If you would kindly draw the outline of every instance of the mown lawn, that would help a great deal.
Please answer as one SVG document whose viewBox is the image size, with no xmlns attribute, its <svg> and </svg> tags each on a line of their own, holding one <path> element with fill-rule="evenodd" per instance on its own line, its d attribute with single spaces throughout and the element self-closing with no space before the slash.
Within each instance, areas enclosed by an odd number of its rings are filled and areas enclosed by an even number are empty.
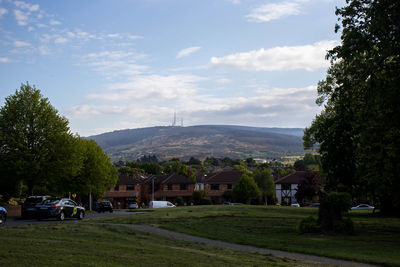
<svg viewBox="0 0 400 267">
<path fill-rule="evenodd" d="M 0 227 L 0 266 L 140 266 L 310 266 L 308 262 L 294 260 L 227 249 L 212 246 L 193 243 L 151 235 L 122 226 L 92 224 L 88 223 L 69 223 L 64 222 L 36 225 L 10 226 Z"/>
<path fill-rule="evenodd" d="M 281 250 L 311 254 L 383 265 L 400 265 L 400 218 L 384 218 L 375 216 L 370 212 L 351 212 L 351 217 L 355 224 L 356 230 L 356 235 L 337 235 L 305 234 L 301 235 L 296 232 L 296 224 L 300 219 L 310 215 L 317 216 L 317 209 L 309 208 L 250 206 L 199 206 L 195 207 L 182 207 L 170 209 L 158 209 L 146 214 L 141 214 L 103 219 L 100 221 L 116 223 L 143 224 L 151 225 L 170 230 L 229 242 Z"/>
</svg>

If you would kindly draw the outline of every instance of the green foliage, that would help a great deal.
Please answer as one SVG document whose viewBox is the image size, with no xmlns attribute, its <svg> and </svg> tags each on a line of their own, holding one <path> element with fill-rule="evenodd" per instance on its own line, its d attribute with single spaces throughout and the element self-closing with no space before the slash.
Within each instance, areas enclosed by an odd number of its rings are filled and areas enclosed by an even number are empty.
<svg viewBox="0 0 400 267">
<path fill-rule="evenodd" d="M 296 192 L 295 197 L 298 202 L 299 203 L 303 205 L 305 200 L 312 201 L 314 197 L 318 196 L 319 186 L 320 188 L 318 176 L 314 173 L 309 171 L 307 171 L 305 175 L 305 179 L 298 185 L 298 188 Z"/>
<path fill-rule="evenodd" d="M 305 233 L 316 233 L 320 232 L 320 228 L 318 224 L 318 222 L 316 218 L 312 216 L 309 216 L 300 220 L 299 221 L 297 225 L 297 231 L 302 234 Z"/>
<path fill-rule="evenodd" d="M 179 161 L 173 160 L 175 161 L 169 161 L 164 163 L 163 166 L 164 173 L 169 174 L 175 173 L 178 174 L 185 176 L 189 175 L 188 174 L 188 167 L 184 164 Z"/>
<path fill-rule="evenodd" d="M 258 187 L 256 183 L 253 178 L 245 174 L 243 174 L 241 178 L 238 182 L 233 189 L 232 193 L 233 195 L 233 199 L 238 202 L 245 203 L 249 203 L 250 199 L 258 196 L 260 192 Z"/>
<path fill-rule="evenodd" d="M 271 203 L 269 204 L 274 204 L 275 201 L 267 201 L 270 200 L 274 200 L 275 198 L 275 184 L 272 175 L 272 170 L 267 166 L 263 165 L 254 170 L 253 175 L 255 181 L 258 187 L 261 191 L 264 197 L 265 201 L 266 204 Z"/>
<path fill-rule="evenodd" d="M 352 232 L 354 229 L 353 225 L 344 218 L 351 206 L 351 198 L 350 194 L 346 193 L 331 192 L 326 194 L 321 192 L 320 200 L 320 204 L 318 216 L 318 221 L 321 226 L 322 230 L 328 232 L 334 232 L 340 230 L 342 233 L 344 229 L 346 232 Z M 342 228 L 344 227 L 350 227 L 348 228 Z"/>
<path fill-rule="evenodd" d="M 251 175 L 251 172 L 248 170 L 247 165 L 245 162 L 242 162 L 238 165 L 234 165 L 234 168 L 233 169 L 242 173 L 242 174 Z"/>
<path fill-rule="evenodd" d="M 212 205 L 212 200 L 210 198 L 206 197 L 205 197 L 201 199 L 200 204 L 201 205 Z"/>
<path fill-rule="evenodd" d="M 182 205 L 183 203 L 183 198 L 179 196 L 179 198 L 178 196 L 175 200 L 177 204 L 178 205 Z"/>
<path fill-rule="evenodd" d="M 200 165 L 201 167 L 202 163 L 200 160 L 193 157 L 190 157 L 189 162 L 188 160 L 187 165 Z"/>
<path fill-rule="evenodd" d="M 196 190 L 198 191 L 194 191 L 192 196 L 194 204 L 197 205 L 201 204 L 202 199 L 205 197 L 205 191 L 203 190 Z"/>
<path fill-rule="evenodd" d="M 333 61 L 326 78 L 318 84 L 318 96 L 317 103 L 325 107 L 324 111 L 316 117 L 311 126 L 305 130 L 304 144 L 306 148 L 319 144 L 322 169 L 326 176 L 326 190 L 345 190 L 355 197 L 367 197 L 372 201 L 376 201 L 383 213 L 393 213 L 400 214 L 400 181 L 397 176 L 400 171 L 400 137 L 400 88 L 400 52 L 399 48 L 400 38 L 400 29 L 398 22 L 400 2 L 396 0 L 378 1 L 366 0 L 347 1 L 347 6 L 336 10 L 342 25 L 336 27 L 337 32 L 341 27 L 342 43 L 329 52 L 328 57 Z"/>
<path fill-rule="evenodd" d="M 80 167 L 80 159 L 76 152 L 76 141 L 69 131 L 67 119 L 59 115 L 57 111 L 49 102 L 47 98 L 43 98 L 39 90 L 31 86 L 27 83 L 22 85 L 14 94 L 7 97 L 4 104 L 0 110 L 0 191 L 4 194 L 15 194 L 21 181 L 28 186 L 28 194 L 33 194 L 35 186 L 47 187 L 54 182 L 55 177 L 66 178 L 75 175 Z"/>
</svg>

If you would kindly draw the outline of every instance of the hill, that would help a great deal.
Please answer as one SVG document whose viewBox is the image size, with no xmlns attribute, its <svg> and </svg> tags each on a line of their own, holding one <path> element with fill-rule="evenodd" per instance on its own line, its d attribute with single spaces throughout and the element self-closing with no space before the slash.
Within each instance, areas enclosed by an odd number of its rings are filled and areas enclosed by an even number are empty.
<svg viewBox="0 0 400 267">
<path fill-rule="evenodd" d="M 217 157 L 246 158 L 250 157 L 257 158 L 273 158 L 285 156 L 302 155 L 304 154 L 301 137 L 303 133 L 303 129 L 299 128 L 266 128 L 239 126 L 221 125 L 202 125 L 200 126 L 178 127 L 167 126 L 169 127 L 153 127 L 134 129 L 120 130 L 87 137 L 96 141 L 108 154 L 114 161 L 121 160 L 134 160 L 144 155 L 154 154 L 160 159 L 165 160 L 175 158 L 187 159 L 191 156 L 202 159 L 213 156 Z"/>
</svg>

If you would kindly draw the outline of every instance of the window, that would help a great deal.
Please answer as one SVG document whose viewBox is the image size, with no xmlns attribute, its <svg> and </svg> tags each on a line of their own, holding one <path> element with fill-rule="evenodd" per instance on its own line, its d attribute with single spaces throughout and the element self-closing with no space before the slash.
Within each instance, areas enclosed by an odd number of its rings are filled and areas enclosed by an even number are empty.
<svg viewBox="0 0 400 267">
<path fill-rule="evenodd" d="M 282 190 L 290 190 L 291 189 L 291 185 L 289 184 L 282 184 Z"/>
<path fill-rule="evenodd" d="M 227 189 L 232 189 L 232 184 L 227 184 Z"/>
<path fill-rule="evenodd" d="M 188 185 L 186 184 L 180 184 L 180 190 L 187 190 L 188 189 Z"/>
<path fill-rule="evenodd" d="M 129 191 L 134 191 L 134 185 L 127 185 L 127 186 L 126 190 Z"/>
<path fill-rule="evenodd" d="M 114 191 L 119 191 L 119 185 L 117 185 L 114 187 Z"/>
<path fill-rule="evenodd" d="M 219 190 L 219 184 L 212 184 L 211 186 L 211 190 Z"/>
<path fill-rule="evenodd" d="M 171 191 L 172 189 L 172 184 L 168 184 L 168 190 Z"/>
</svg>

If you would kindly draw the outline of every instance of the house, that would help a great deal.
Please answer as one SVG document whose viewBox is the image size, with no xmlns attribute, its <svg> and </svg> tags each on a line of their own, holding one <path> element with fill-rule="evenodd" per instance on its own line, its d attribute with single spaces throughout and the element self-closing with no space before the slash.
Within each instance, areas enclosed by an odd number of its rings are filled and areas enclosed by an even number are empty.
<svg viewBox="0 0 400 267">
<path fill-rule="evenodd" d="M 142 177 L 135 175 L 119 174 L 117 182 L 114 188 L 107 190 L 103 198 L 109 200 L 113 204 L 114 208 L 128 208 L 130 203 L 135 203 L 133 202 L 140 203 L 141 201 L 141 197 L 140 193 L 141 189 L 141 184 L 144 177 Z"/>
<path fill-rule="evenodd" d="M 169 201 L 176 204 L 178 196 L 182 198 L 184 203 L 188 204 L 192 202 L 192 196 L 194 191 L 195 183 L 192 179 L 186 176 L 181 175 L 177 174 L 170 174 L 168 175 L 154 175 L 148 178 L 143 182 L 142 189 L 142 194 L 143 202 L 146 198 L 147 203 L 152 200 L 153 188 L 154 188 L 154 196 L 154 200 L 160 200 Z M 154 181 L 154 187 L 153 186 L 153 179 Z"/>
<path fill-rule="evenodd" d="M 242 173 L 238 171 L 229 170 L 231 171 L 222 171 L 205 175 L 202 177 L 198 178 L 198 184 L 199 188 L 204 188 L 205 195 L 211 199 L 214 204 L 220 204 L 226 201 L 232 201 L 232 191 L 236 183 L 241 179 Z"/>
<path fill-rule="evenodd" d="M 286 205 L 290 205 L 297 202 L 295 195 L 297 191 L 298 185 L 308 177 L 311 176 L 317 176 L 319 180 L 319 171 L 297 171 L 281 178 L 275 181 L 276 195 L 277 200 L 279 204 Z"/>
</svg>

